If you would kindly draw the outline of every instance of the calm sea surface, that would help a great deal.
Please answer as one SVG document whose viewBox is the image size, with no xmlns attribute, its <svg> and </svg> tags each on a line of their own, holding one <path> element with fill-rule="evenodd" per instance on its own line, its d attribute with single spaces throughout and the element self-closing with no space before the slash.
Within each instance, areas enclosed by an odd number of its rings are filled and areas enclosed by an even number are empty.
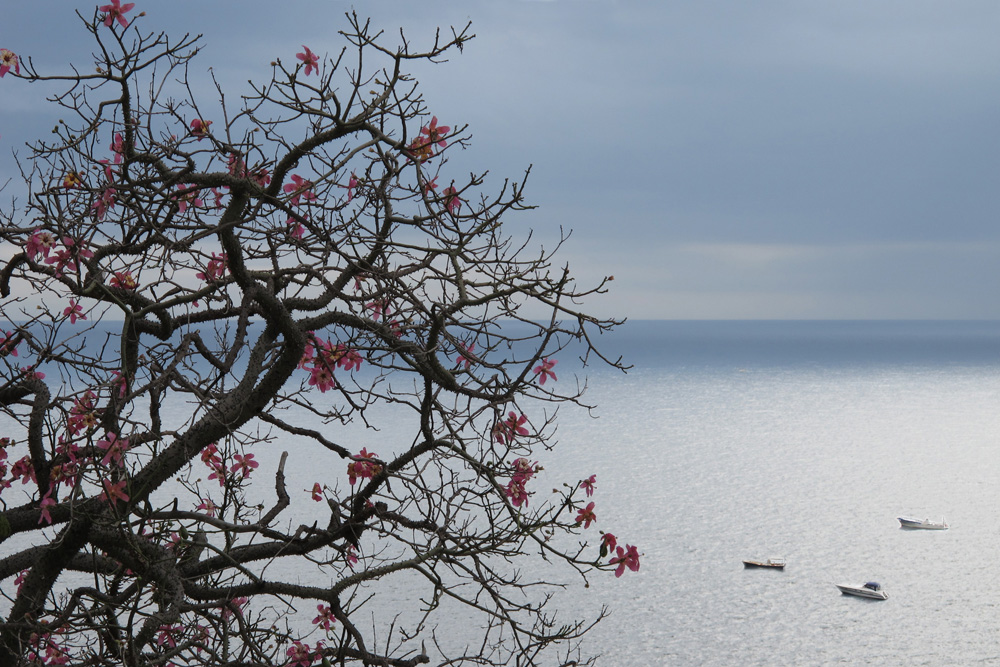
<svg viewBox="0 0 1000 667">
<path fill-rule="evenodd" d="M 553 468 L 598 476 L 597 507 L 600 528 L 638 545 L 643 553 L 641 572 L 593 580 L 591 588 L 571 594 L 577 610 L 612 605 L 614 614 L 594 630 L 589 642 L 605 665 L 813 665 L 844 664 L 939 665 L 1000 664 L 1000 324 L 993 322 L 636 322 L 613 340 L 636 367 L 626 375 L 592 374 L 590 399 L 599 404 L 598 420 L 565 414 Z M 835 583 L 881 581 L 890 597 L 879 603 L 841 595 Z M 948 519 L 949 531 L 905 531 L 895 519 L 904 514 Z M 744 570 L 741 559 L 785 556 L 785 571 Z"/>
<path fill-rule="evenodd" d="M 544 467 L 535 488 L 545 489 L 597 473 L 595 542 L 603 529 L 640 548 L 641 571 L 591 577 L 589 589 L 574 579 L 555 604 L 575 616 L 594 616 L 605 603 L 614 613 L 587 636 L 584 653 L 601 653 L 600 665 L 959 665 L 1000 663 L 1000 322 L 632 322 L 605 340 L 608 351 L 620 351 L 634 368 L 626 374 L 582 368 L 567 355 L 559 358 L 559 383 L 587 375 L 596 420 L 582 410 L 561 410 L 557 449 L 536 456 Z M 292 440 L 255 451 L 264 475 L 275 468 L 280 450 L 289 449 L 288 487 L 293 496 L 292 521 L 311 521 L 316 505 L 307 499 L 312 482 L 343 478 L 343 462 Z M 424 594 L 399 580 L 374 586 L 373 615 L 391 617 Z M 413 435 L 395 431 L 391 419 L 383 431 L 336 437 L 355 451 L 362 446 L 384 454 Z M 885 602 L 842 596 L 834 584 L 879 580 L 890 594 Z M 906 514 L 948 519 L 949 531 L 903 531 L 895 517 Z M 785 571 L 743 570 L 742 558 L 786 557 Z M 458 612 L 441 629 L 461 643 L 477 632 L 462 625 L 467 617 Z M 273 487 L 261 483 L 262 502 L 273 503 Z M 315 584 L 313 572 L 291 574 Z"/>
</svg>

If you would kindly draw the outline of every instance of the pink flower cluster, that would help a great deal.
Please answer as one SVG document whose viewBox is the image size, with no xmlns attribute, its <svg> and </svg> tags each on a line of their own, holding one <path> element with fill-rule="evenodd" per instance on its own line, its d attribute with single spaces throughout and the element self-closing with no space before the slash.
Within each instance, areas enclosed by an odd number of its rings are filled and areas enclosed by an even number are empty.
<svg viewBox="0 0 1000 667">
<path fill-rule="evenodd" d="M 62 275 L 65 270 L 76 271 L 78 260 L 92 258 L 94 253 L 72 238 L 67 236 L 62 238 L 63 248 L 57 249 L 58 242 L 53 234 L 37 228 L 30 236 L 25 244 L 25 252 L 30 259 L 35 260 L 40 254 L 44 259 L 46 264 L 53 265 L 56 275 Z"/>
<path fill-rule="evenodd" d="M 360 452 L 348 466 L 347 470 L 349 479 L 349 483 L 353 486 L 359 479 L 370 479 L 381 472 L 382 466 L 372 460 L 378 458 L 378 455 L 372 452 L 368 452 L 366 448 L 362 448 Z"/>
<path fill-rule="evenodd" d="M 436 156 L 435 147 L 443 148 L 447 146 L 446 138 L 451 130 L 450 126 L 438 126 L 438 117 L 434 116 L 429 124 L 422 127 L 419 135 L 413 139 L 407 148 L 407 152 L 412 160 L 419 163 L 424 162 Z"/>
<path fill-rule="evenodd" d="M 309 644 L 304 644 L 296 639 L 286 651 L 286 656 L 290 659 L 286 667 L 310 667 L 314 664 L 315 660 L 321 657 L 324 646 L 322 641 L 317 642 L 314 648 L 310 648 Z"/>
<path fill-rule="evenodd" d="M 298 367 L 310 371 L 310 378 L 308 384 L 317 388 L 323 393 L 336 387 L 334 376 L 334 371 L 338 368 L 348 371 L 359 370 L 363 359 L 359 353 L 343 344 L 334 344 L 330 341 L 320 341 L 312 336 Z"/>
<path fill-rule="evenodd" d="M 213 251 L 212 258 L 207 265 L 205 271 L 196 273 L 196 277 L 206 282 L 213 282 L 222 278 L 225 273 L 227 264 L 227 258 L 226 253 L 215 254 Z"/>
<path fill-rule="evenodd" d="M 512 477 L 505 488 L 505 493 L 513 506 L 518 507 L 522 505 L 527 506 L 530 494 L 526 490 L 526 484 L 540 468 L 537 462 L 532 463 L 527 459 L 522 457 L 512 461 Z"/>
</svg>

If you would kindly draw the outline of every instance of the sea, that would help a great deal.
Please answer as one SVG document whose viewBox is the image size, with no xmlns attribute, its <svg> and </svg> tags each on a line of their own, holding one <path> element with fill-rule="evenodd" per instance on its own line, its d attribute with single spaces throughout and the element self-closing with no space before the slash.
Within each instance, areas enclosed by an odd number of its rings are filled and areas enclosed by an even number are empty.
<svg viewBox="0 0 1000 667">
<path fill-rule="evenodd" d="M 607 341 L 632 367 L 626 374 L 598 371 L 590 374 L 588 399 L 598 406 L 592 415 L 571 411 L 560 421 L 560 444 L 548 465 L 564 474 L 597 475 L 596 526 L 640 548 L 640 571 L 593 578 L 587 588 L 570 589 L 568 606 L 586 614 L 606 605 L 613 611 L 583 642 L 607 666 L 664 665 L 1000 665 L 1000 323 L 992 321 L 630 321 Z M 835 584 L 879 581 L 890 596 L 883 602 L 842 595 Z M 902 530 L 898 516 L 946 519 L 949 531 Z M 785 570 L 744 569 L 742 559 L 786 558 Z"/>
<path fill-rule="evenodd" d="M 545 502 L 548 489 L 596 475 L 595 522 L 583 535 L 594 545 L 605 530 L 641 553 L 639 571 L 590 573 L 586 579 L 565 571 L 552 605 L 562 620 L 595 618 L 604 607 L 611 613 L 582 639 L 581 655 L 598 655 L 597 665 L 612 667 L 675 665 L 1000 665 L 1000 321 L 631 321 L 597 341 L 605 353 L 629 366 L 626 373 L 561 354 L 555 369 L 559 383 L 586 383 L 585 403 L 594 407 L 560 409 L 555 449 L 535 453 L 543 469 L 534 481 L 532 504 Z M 315 480 L 344 485 L 343 462 L 286 438 L 258 451 L 261 503 L 273 504 L 273 485 L 268 484 L 281 450 L 289 450 L 288 489 L 293 498 L 291 522 L 316 520 L 309 490 Z M 428 594 L 400 579 L 372 584 L 371 625 Z M 378 432 L 332 434 L 351 449 L 389 455 L 395 438 L 413 438 L 389 422 Z M 439 635 L 472 644 L 478 634 L 461 611 L 443 615 Z M 889 598 L 878 602 L 842 595 L 835 584 L 881 582 Z M 949 531 L 918 531 L 901 529 L 899 515 L 947 520 Z M 742 559 L 785 558 L 785 570 L 744 570 Z M 519 563 L 527 575 L 550 576 L 537 559 Z M 315 574 L 302 571 L 289 578 L 315 584 Z M 315 614 L 315 604 L 301 609 L 305 625 Z"/>
</svg>

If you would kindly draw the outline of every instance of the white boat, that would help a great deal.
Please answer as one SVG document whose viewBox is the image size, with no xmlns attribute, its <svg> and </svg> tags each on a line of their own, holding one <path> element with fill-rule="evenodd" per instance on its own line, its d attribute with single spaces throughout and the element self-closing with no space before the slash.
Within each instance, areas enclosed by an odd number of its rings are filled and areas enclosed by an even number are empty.
<svg viewBox="0 0 1000 667">
<path fill-rule="evenodd" d="M 945 530 L 949 528 L 948 524 L 943 519 L 940 521 L 933 521 L 928 518 L 920 519 L 909 517 L 897 517 L 900 523 L 902 528 L 933 530 Z"/>
<path fill-rule="evenodd" d="M 860 585 L 854 584 L 847 584 L 835 585 L 843 594 L 872 599 L 884 600 L 888 598 L 888 594 L 878 582 L 869 582 Z"/>
<path fill-rule="evenodd" d="M 763 561 L 759 560 L 743 560 L 744 568 L 766 568 L 783 569 L 786 564 L 785 558 L 769 558 Z"/>
</svg>

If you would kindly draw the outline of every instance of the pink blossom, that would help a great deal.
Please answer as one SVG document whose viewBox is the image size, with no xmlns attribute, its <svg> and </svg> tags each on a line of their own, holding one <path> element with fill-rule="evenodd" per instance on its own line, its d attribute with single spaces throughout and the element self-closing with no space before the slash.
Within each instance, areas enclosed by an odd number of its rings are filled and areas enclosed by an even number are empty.
<svg viewBox="0 0 1000 667">
<path fill-rule="evenodd" d="M 313 619 L 312 623 L 318 625 L 327 631 L 331 630 L 331 626 L 337 621 L 333 615 L 331 607 L 328 605 L 319 604 L 317 607 L 319 615 Z"/>
<path fill-rule="evenodd" d="M 336 387 L 335 380 L 330 370 L 326 366 L 319 365 L 311 369 L 311 375 L 308 384 L 316 387 L 323 393 Z"/>
<path fill-rule="evenodd" d="M 311 496 L 314 501 L 319 502 L 323 500 L 323 490 L 320 484 L 317 482 L 315 482 L 311 492 Z"/>
<path fill-rule="evenodd" d="M 539 384 L 544 385 L 548 376 L 553 380 L 557 380 L 556 376 L 552 369 L 558 362 L 557 360 L 550 360 L 545 357 L 540 365 L 536 366 L 533 371 L 536 375 L 540 375 Z"/>
<path fill-rule="evenodd" d="M 459 341 L 458 346 L 462 353 L 457 357 L 456 364 L 460 366 L 464 363 L 465 369 L 469 369 L 473 360 L 472 360 L 470 355 L 474 352 L 475 347 L 475 343 L 471 343 L 467 346 Z"/>
<path fill-rule="evenodd" d="M 64 309 L 64 316 L 70 319 L 71 324 L 75 324 L 77 320 L 87 320 L 86 315 L 83 314 L 82 306 L 74 299 L 70 299 L 70 305 Z"/>
<path fill-rule="evenodd" d="M 128 28 L 129 22 L 125 19 L 124 15 L 134 7 L 134 3 L 128 3 L 124 5 L 120 5 L 120 0 L 111 0 L 111 4 L 106 5 L 99 7 L 99 10 L 106 13 L 103 22 L 106 27 L 111 27 L 115 19 L 124 28 Z"/>
<path fill-rule="evenodd" d="M 191 135 L 197 137 L 198 141 L 207 136 L 209 136 L 209 127 L 214 121 L 206 121 L 197 117 L 190 123 L 190 131 Z"/>
<path fill-rule="evenodd" d="M 355 174 L 352 172 L 351 176 L 348 183 L 347 190 L 347 202 L 350 202 L 353 198 L 354 194 L 354 190 L 358 185 L 359 182 Z"/>
<path fill-rule="evenodd" d="M 101 465 L 108 466 L 113 460 L 116 466 L 122 466 L 123 454 L 129 449 L 129 443 L 128 439 L 122 439 L 112 432 L 107 432 L 104 438 L 98 441 L 97 445 L 99 449 L 105 450 L 105 455 L 101 461 Z"/>
<path fill-rule="evenodd" d="M 230 600 L 229 600 L 222 605 L 222 617 L 227 620 L 232 614 L 234 610 L 241 617 L 243 617 L 243 608 L 248 602 L 248 597 L 236 597 Z"/>
<path fill-rule="evenodd" d="M 289 659 L 288 667 L 310 667 L 313 663 L 313 657 L 309 647 L 301 642 L 296 640 L 291 647 L 287 649 L 286 654 Z"/>
<path fill-rule="evenodd" d="M 179 635 L 183 636 L 184 626 L 177 624 L 173 625 L 166 625 L 160 626 L 157 638 L 157 645 L 160 646 L 166 645 L 170 648 L 176 648 L 176 637 Z"/>
<path fill-rule="evenodd" d="M 536 472 L 541 469 L 538 465 L 537 461 L 533 463 L 526 458 L 522 457 L 514 460 L 512 464 L 513 470 L 513 479 L 525 482 L 531 479 Z"/>
<path fill-rule="evenodd" d="M 171 197 L 178 203 L 178 209 L 181 214 L 185 213 L 189 205 L 196 207 L 204 207 L 204 200 L 199 196 L 201 190 L 196 187 L 191 185 L 187 185 L 182 188 L 180 192 Z"/>
<path fill-rule="evenodd" d="M 463 200 L 459 198 L 456 189 L 452 186 L 450 186 L 441 193 L 445 198 L 446 209 L 453 214 L 457 213 L 462 204 Z"/>
<path fill-rule="evenodd" d="M 425 196 L 427 195 L 438 187 L 437 182 L 437 176 L 429 181 L 425 181 L 421 186 L 422 192 Z"/>
<path fill-rule="evenodd" d="M 41 512 L 38 523 L 40 524 L 44 522 L 49 525 L 53 524 L 49 509 L 57 504 L 55 500 L 51 498 L 52 489 L 50 488 L 49 490 L 42 499 L 39 505 Z"/>
<path fill-rule="evenodd" d="M 584 508 L 578 510 L 578 514 L 575 520 L 576 523 L 584 522 L 584 529 L 589 528 L 590 524 L 596 520 L 596 516 L 594 512 L 595 502 L 591 502 Z"/>
<path fill-rule="evenodd" d="M 20 73 L 19 64 L 19 60 L 17 55 L 11 51 L 5 48 L 0 48 L 0 79 L 13 68 L 16 74 Z"/>
<path fill-rule="evenodd" d="M 110 282 L 111 286 L 126 290 L 135 290 L 138 286 L 137 282 L 130 272 L 126 271 L 114 272 Z"/>
<path fill-rule="evenodd" d="M 287 222 L 290 237 L 296 239 L 302 239 L 305 234 L 305 227 L 293 218 L 289 218 Z"/>
<path fill-rule="evenodd" d="M 218 510 L 218 506 L 210 499 L 203 499 L 202 502 L 194 509 L 204 511 L 207 516 L 211 517 L 215 517 Z"/>
<path fill-rule="evenodd" d="M 196 277 L 206 282 L 210 282 L 221 279 L 225 273 L 227 257 L 225 253 L 216 254 L 213 251 L 212 258 L 208 263 L 205 272 L 196 272 Z"/>
<path fill-rule="evenodd" d="M 93 209 L 98 220 L 103 220 L 108 212 L 116 205 L 116 190 L 108 186 L 94 202 L 91 207 Z"/>
<path fill-rule="evenodd" d="M 365 308 L 372 311 L 372 319 L 376 321 L 386 313 L 388 306 L 388 302 L 384 301 L 373 301 L 365 304 Z"/>
<path fill-rule="evenodd" d="M 117 505 L 118 500 L 127 501 L 130 499 L 125 491 L 126 485 L 126 480 L 122 480 L 116 483 L 112 483 L 109 479 L 106 478 L 102 480 L 103 490 L 98 499 L 110 501 L 112 505 Z"/>
<path fill-rule="evenodd" d="M 631 545 L 626 545 L 625 549 L 619 546 L 616 549 L 616 556 L 612 557 L 608 564 L 615 565 L 617 562 L 618 566 L 615 572 L 615 577 L 620 577 L 624 572 L 626 567 L 632 571 L 638 571 L 640 566 L 637 548 Z"/>
<path fill-rule="evenodd" d="M 505 493 L 515 507 L 519 507 L 522 505 L 528 505 L 529 493 L 525 490 L 525 480 L 515 478 L 510 481 L 505 488 Z"/>
<path fill-rule="evenodd" d="M 303 45 L 304 53 L 297 53 L 296 57 L 303 62 L 305 68 L 304 73 L 306 76 L 310 75 L 314 71 L 318 73 L 319 69 L 318 65 L 319 61 L 318 56 L 312 52 L 307 46 Z"/>
<path fill-rule="evenodd" d="M 596 474 L 595 474 L 580 482 L 580 487 L 584 489 L 588 497 L 592 496 L 594 492 L 596 483 Z"/>
<path fill-rule="evenodd" d="M 451 128 L 448 126 L 437 126 L 438 119 L 435 115 L 428 126 L 424 126 L 421 130 L 421 134 L 425 135 L 426 139 L 428 145 L 436 145 L 442 148 L 447 146 L 445 139 Z"/>
<path fill-rule="evenodd" d="M 290 205 L 298 206 L 301 198 L 308 202 L 316 200 L 317 196 L 312 191 L 313 183 L 296 174 L 289 176 L 293 182 L 283 185 L 283 192 L 288 193 L 294 193 L 289 200 Z"/>
<path fill-rule="evenodd" d="M 116 164 L 120 164 L 123 160 L 123 154 L 125 149 L 124 145 L 124 141 L 121 133 L 115 133 L 111 146 L 111 150 L 115 153 L 114 162 Z"/>
<path fill-rule="evenodd" d="M 349 483 L 353 486 L 359 478 L 369 479 L 380 473 L 382 469 L 380 465 L 369 460 L 362 459 L 376 459 L 378 455 L 363 448 L 354 460 L 348 466 Z"/>
<path fill-rule="evenodd" d="M 348 545 L 345 553 L 345 557 L 349 566 L 353 567 L 354 564 L 358 563 L 359 558 L 355 555 L 357 551 L 353 545 Z"/>
<path fill-rule="evenodd" d="M 18 352 L 14 335 L 8 331 L 4 331 L 2 336 L 0 336 L 0 358 L 7 355 L 18 356 Z M 0 460 L 2 460 L 3 456 L 0 456 Z"/>
<path fill-rule="evenodd" d="M 527 421 L 527 417 L 523 414 L 518 417 L 515 412 L 510 411 L 506 420 L 501 422 L 498 422 L 494 428 L 493 435 L 496 441 L 502 443 L 509 443 L 513 442 L 517 435 L 528 435 L 529 431 L 523 426 Z"/>
<path fill-rule="evenodd" d="M 236 462 L 231 466 L 230 471 L 236 473 L 234 472 L 241 471 L 241 478 L 247 478 L 253 469 L 259 467 L 259 463 L 253 460 L 255 455 L 251 453 L 245 455 L 237 454 L 233 457 Z"/>
<path fill-rule="evenodd" d="M 33 259 L 39 254 L 47 258 L 51 249 L 56 245 L 56 237 L 52 234 L 46 231 L 40 229 L 36 229 L 29 238 L 25 246 L 25 250 L 29 258 Z"/>
</svg>

